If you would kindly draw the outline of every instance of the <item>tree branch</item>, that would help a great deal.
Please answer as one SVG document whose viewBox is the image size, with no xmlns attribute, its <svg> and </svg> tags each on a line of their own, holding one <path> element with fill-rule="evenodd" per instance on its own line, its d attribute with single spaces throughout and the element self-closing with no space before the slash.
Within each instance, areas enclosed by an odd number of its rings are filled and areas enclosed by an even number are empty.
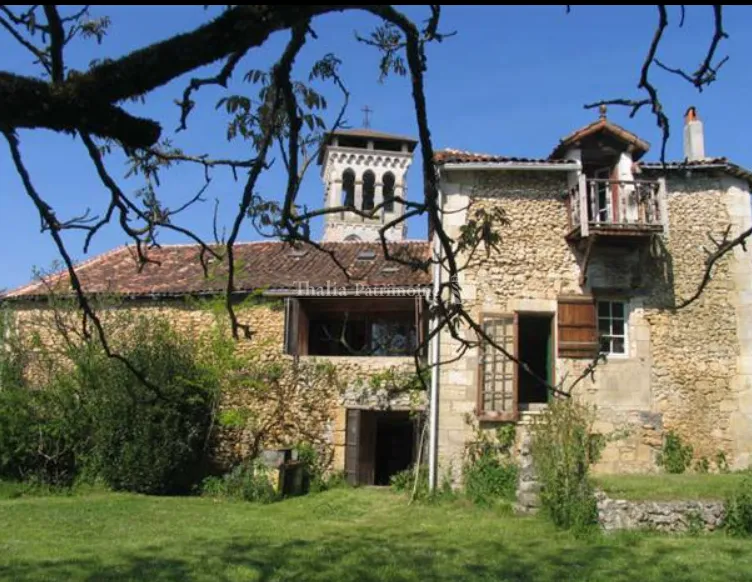
<svg viewBox="0 0 752 582">
<path fill-rule="evenodd" d="M 55 5 L 44 5 L 44 10 L 48 23 L 48 28 L 50 35 L 50 42 L 49 49 L 51 57 L 51 75 L 53 83 L 61 83 L 64 79 L 64 72 L 63 49 L 65 42 L 65 34 L 59 14 Z"/>
<path fill-rule="evenodd" d="M 728 227 L 720 241 L 715 241 L 709 234 L 709 236 L 716 246 L 715 250 L 709 254 L 705 261 L 705 269 L 701 281 L 693 295 L 686 299 L 679 302 L 676 308 L 677 310 L 685 308 L 695 302 L 701 295 L 711 280 L 714 266 L 718 261 L 737 246 L 741 246 L 745 252 L 747 250 L 746 245 L 747 240 L 752 236 L 752 227 L 746 230 L 732 240 L 728 240 L 730 230 L 730 226 Z"/>
<path fill-rule="evenodd" d="M 69 279 L 77 299 L 78 305 L 84 315 L 83 331 L 85 339 L 90 339 L 91 335 L 87 328 L 87 320 L 92 323 L 97 333 L 97 337 L 108 357 L 119 361 L 159 398 L 163 398 L 160 388 L 156 386 L 140 371 L 133 366 L 131 362 L 119 354 L 111 350 L 106 334 L 101 321 L 90 305 L 71 258 L 63 241 L 60 232 L 60 227 L 52 209 L 35 190 L 21 156 L 17 137 L 7 129 L 2 131 L 8 143 L 13 161 L 17 171 L 22 180 L 27 194 L 34 204 L 42 220 L 46 223 L 56 247 L 65 264 Z"/>
</svg>

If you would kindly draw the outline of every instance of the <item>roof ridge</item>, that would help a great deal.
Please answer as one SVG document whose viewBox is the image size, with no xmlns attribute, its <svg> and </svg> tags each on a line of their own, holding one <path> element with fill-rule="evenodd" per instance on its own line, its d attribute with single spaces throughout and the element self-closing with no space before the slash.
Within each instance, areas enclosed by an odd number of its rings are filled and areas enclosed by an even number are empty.
<svg viewBox="0 0 752 582">
<path fill-rule="evenodd" d="M 47 276 L 40 276 L 35 280 L 19 287 L 13 289 L 0 296 L 0 298 L 7 298 L 22 294 L 29 290 L 44 284 L 48 281 L 55 280 L 55 282 L 69 273 L 67 267 Z M 115 255 L 120 252 L 128 250 L 128 245 L 119 245 L 110 250 L 88 258 L 73 265 L 74 269 L 77 273 L 98 263 Z"/>
<path fill-rule="evenodd" d="M 319 245 L 336 244 L 381 244 L 381 240 L 373 241 L 344 241 L 312 241 Z M 276 240 L 265 241 L 267 240 L 261 240 L 259 241 L 246 241 L 236 242 L 233 246 L 247 246 L 261 244 L 290 244 L 286 241 Z M 160 244 L 158 248 L 176 248 L 199 247 L 200 243 L 169 243 L 165 244 Z M 387 244 L 416 243 L 426 243 L 430 241 L 419 239 L 406 239 L 399 241 L 387 241 Z M 207 243 L 207 246 L 225 246 L 225 244 L 211 244 Z M 118 248 L 128 248 L 126 245 Z"/>
</svg>

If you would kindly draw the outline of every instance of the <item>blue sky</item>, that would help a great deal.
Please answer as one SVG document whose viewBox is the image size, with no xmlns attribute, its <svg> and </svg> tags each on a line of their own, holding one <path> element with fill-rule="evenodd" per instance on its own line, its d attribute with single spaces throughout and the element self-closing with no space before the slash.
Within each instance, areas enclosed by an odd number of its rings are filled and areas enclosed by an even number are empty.
<svg viewBox="0 0 752 582">
<path fill-rule="evenodd" d="M 444 9 L 443 29 L 458 34 L 428 48 L 427 94 L 429 119 L 435 146 L 519 156 L 547 157 L 559 138 L 596 118 L 597 112 L 584 110 L 582 104 L 604 98 L 635 96 L 639 70 L 658 18 L 655 6 L 604 7 L 574 6 L 568 16 L 563 7 L 451 6 Z M 732 6 L 725 9 L 728 40 L 723 43 L 720 55 L 731 55 L 717 82 L 701 93 L 674 76 L 655 70 L 652 74 L 674 127 L 667 157 L 681 159 L 682 116 L 688 105 L 696 105 L 705 125 L 706 155 L 727 157 L 743 166 L 752 167 L 752 154 L 747 137 L 752 126 L 749 104 L 752 93 L 752 41 L 747 32 L 752 26 L 752 6 Z M 306 78 L 311 63 L 330 51 L 343 58 L 343 75 L 352 96 L 347 119 L 353 128 L 362 125 L 362 106 L 373 108 L 373 129 L 417 136 L 408 78 L 392 77 L 379 84 L 376 52 L 354 41 L 354 30 L 366 34 L 377 21 L 361 13 L 323 17 L 313 22 L 319 40 L 310 41 L 296 64 L 297 77 Z M 93 214 L 104 210 L 107 197 L 81 144 L 69 136 L 45 131 L 21 131 L 21 146 L 37 189 L 56 207 L 59 217 L 70 218 L 89 208 Z M 0 290 L 28 282 L 34 267 L 48 269 L 58 256 L 48 234 L 39 232 L 39 220 L 16 175 L 3 140 L 0 153 Z M 141 46 L 193 28 L 204 22 L 208 14 L 199 6 L 118 7 L 95 7 L 92 15 L 110 15 L 113 25 L 101 46 L 91 41 L 71 45 L 66 64 L 83 71 L 93 59 L 120 56 Z M 213 106 L 222 93 L 212 88 L 200 92 L 189 122 L 189 131 L 174 135 L 179 116 L 175 103 L 188 79 L 181 79 L 148 95 L 145 104 L 125 104 L 126 109 L 160 121 L 166 134 L 188 153 L 243 156 L 245 144 L 225 141 L 226 120 Z M 684 28 L 678 29 L 679 9 L 670 12 L 670 25 L 659 56 L 665 62 L 694 71 L 711 39 L 712 13 L 710 7 L 689 7 Z M 182 214 L 181 223 L 210 240 L 214 198 L 220 199 L 220 223 L 228 226 L 243 186 L 224 172 L 216 172 L 206 195 L 208 202 Z M 199 170 L 183 166 L 164 175 L 160 195 L 168 207 L 176 207 L 196 193 L 202 182 Z M 647 158 L 658 158 L 660 134 L 647 110 L 630 120 L 625 111 L 612 106 L 608 117 L 654 144 Z M 247 69 L 267 69 L 285 44 L 288 34 L 278 34 L 263 48 L 250 54 L 235 76 L 232 88 L 239 93 L 250 89 L 239 81 Z M 80 236 L 67 236 L 74 259 L 81 260 L 127 242 L 125 235 L 114 225 L 100 233 L 87 255 L 83 255 Z M 36 73 L 29 56 L 0 33 L 1 68 L 24 74 Z M 323 186 L 315 167 L 304 183 L 301 201 L 312 206 L 322 204 Z M 284 177 L 277 166 L 258 186 L 265 197 L 281 197 Z M 415 198 L 421 192 L 420 159 L 416 158 L 408 179 L 408 194 Z M 115 158 L 107 160 L 113 176 L 122 177 L 126 168 Z M 425 225 L 409 224 L 410 238 L 425 237 Z M 425 17 L 425 9 L 414 5 L 404 10 L 417 19 Z M 334 115 L 337 95 L 324 88 L 333 103 L 328 115 Z M 249 226 L 242 231 L 242 240 L 256 238 Z M 186 242 L 165 233 L 161 242 Z"/>
</svg>

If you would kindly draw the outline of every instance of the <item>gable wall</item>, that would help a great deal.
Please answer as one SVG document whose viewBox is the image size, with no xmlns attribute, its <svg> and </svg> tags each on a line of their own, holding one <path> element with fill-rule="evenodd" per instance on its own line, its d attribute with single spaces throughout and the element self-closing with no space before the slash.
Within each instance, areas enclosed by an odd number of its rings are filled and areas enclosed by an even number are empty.
<svg viewBox="0 0 752 582">
<path fill-rule="evenodd" d="M 750 347 L 752 332 L 750 257 L 741 252 L 720 261 L 714 279 L 697 304 L 677 313 L 670 309 L 677 297 L 687 297 L 696 287 L 702 275 L 707 232 L 721 233 L 730 222 L 734 224 L 732 233 L 751 223 L 749 197 L 744 185 L 727 179 L 668 181 L 670 226 L 665 248 L 652 249 L 653 257 L 631 253 L 594 255 L 586 288 L 579 287 L 582 253 L 566 243 L 567 213 L 563 195 L 568 179 L 560 172 L 454 172 L 442 183 L 447 209 L 464 209 L 472 199 L 482 206 L 502 207 L 511 223 L 503 229 L 501 248 L 459 277 L 464 305 L 472 315 L 526 311 L 555 312 L 557 295 L 592 291 L 587 285 L 638 286 L 629 294 L 629 358 L 612 358 L 596 370 L 595 383 L 587 379 L 578 384 L 574 394 L 598 406 L 597 431 L 622 437 L 609 444 L 597 469 L 610 472 L 656 471 L 655 460 L 665 430 L 674 429 L 695 447 L 696 455 L 712 458 L 721 449 L 733 464 L 746 466 L 752 449 L 750 384 L 743 375 L 752 360 L 742 355 L 740 345 Z M 449 365 L 441 372 L 439 446 L 443 466 L 458 472 L 465 444 L 472 436 L 475 424 L 478 355 L 475 349 L 458 362 Z M 556 379 L 578 377 L 588 360 L 556 358 Z M 467 219 L 466 211 L 445 215 L 446 225 L 454 236 Z M 457 343 L 445 334 L 442 338 L 442 359 L 456 356 Z"/>
</svg>

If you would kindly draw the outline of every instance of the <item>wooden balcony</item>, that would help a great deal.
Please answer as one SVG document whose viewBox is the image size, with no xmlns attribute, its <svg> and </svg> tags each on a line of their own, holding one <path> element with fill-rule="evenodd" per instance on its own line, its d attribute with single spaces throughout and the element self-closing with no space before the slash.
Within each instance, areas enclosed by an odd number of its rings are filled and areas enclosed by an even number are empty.
<svg viewBox="0 0 752 582">
<path fill-rule="evenodd" d="M 577 184 L 570 189 L 567 196 L 567 203 L 569 214 L 570 229 L 567 239 L 573 241 L 606 237 L 613 242 L 627 242 L 631 239 L 649 237 L 666 233 L 668 221 L 665 185 L 664 181 L 621 181 L 598 179 L 588 179 L 584 176 L 580 176 Z"/>
</svg>

